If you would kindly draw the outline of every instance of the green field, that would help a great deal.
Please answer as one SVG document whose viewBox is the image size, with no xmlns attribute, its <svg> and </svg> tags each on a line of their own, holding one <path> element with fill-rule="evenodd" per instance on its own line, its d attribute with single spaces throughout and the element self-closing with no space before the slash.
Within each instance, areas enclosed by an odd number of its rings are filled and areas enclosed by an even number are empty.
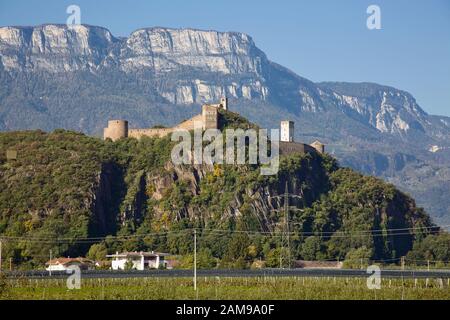
<svg viewBox="0 0 450 320">
<path fill-rule="evenodd" d="M 439 299 L 450 300 L 449 279 L 444 279 L 440 281 L 430 278 L 428 282 L 424 279 L 413 280 L 383 279 L 380 290 L 369 290 L 366 285 L 366 279 L 360 278 L 299 278 L 295 277 L 285 278 L 261 277 L 257 278 L 198 278 L 198 292 L 193 290 L 193 282 L 191 278 L 149 278 L 127 279 L 86 279 L 81 281 L 81 290 L 68 290 L 64 280 L 3 279 L 0 285 L 0 299 L 52 299 L 125 300 L 145 299 L 152 300 L 169 300 L 173 299 L 190 300 L 198 299 L 241 300 L 317 300 L 326 299 L 330 300 L 343 299 L 388 299 L 392 300 L 411 299 Z"/>
</svg>

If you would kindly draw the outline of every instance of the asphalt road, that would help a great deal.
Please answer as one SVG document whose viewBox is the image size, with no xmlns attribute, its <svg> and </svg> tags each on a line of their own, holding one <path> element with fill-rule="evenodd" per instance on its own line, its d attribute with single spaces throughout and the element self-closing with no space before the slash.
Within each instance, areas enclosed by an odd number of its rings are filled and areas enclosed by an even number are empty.
<svg viewBox="0 0 450 320">
<path fill-rule="evenodd" d="M 197 277 L 367 277 L 370 275 L 364 270 L 334 269 L 263 269 L 259 270 L 197 270 Z M 137 271 L 108 271 L 97 270 L 93 271 L 82 271 L 82 278 L 137 278 L 160 277 L 193 277 L 193 270 L 159 270 Z M 381 276 L 387 278 L 442 278 L 446 279 L 450 278 L 450 270 L 436 270 L 432 271 L 420 270 L 381 270 Z M 15 278 L 50 279 L 67 278 L 68 273 L 62 272 L 54 272 L 50 275 L 49 271 L 26 271 L 22 272 L 14 271 L 12 272 L 4 272 L 8 277 Z"/>
</svg>

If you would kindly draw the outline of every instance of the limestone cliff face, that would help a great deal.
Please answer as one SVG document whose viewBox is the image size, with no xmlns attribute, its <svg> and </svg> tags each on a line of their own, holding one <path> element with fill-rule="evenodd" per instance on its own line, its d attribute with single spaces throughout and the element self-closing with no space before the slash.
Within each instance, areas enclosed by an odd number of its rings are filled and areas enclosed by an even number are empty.
<svg viewBox="0 0 450 320">
<path fill-rule="evenodd" d="M 251 37 L 243 33 L 208 31 L 187 29 L 150 28 L 135 31 L 130 36 L 121 46 L 117 58 L 119 67 L 123 72 L 131 73 L 141 70 L 148 70 L 157 77 L 162 75 L 175 74 L 180 78 L 176 85 L 167 81 L 157 86 L 157 92 L 170 103 L 179 104 L 189 104 L 215 101 L 226 95 L 230 97 L 251 99 L 255 97 L 266 99 L 269 90 L 259 78 L 262 77 L 264 67 L 269 63 L 264 53 L 257 48 Z M 238 79 L 219 84 L 207 80 L 204 76 L 200 76 L 196 79 L 181 77 L 188 69 L 200 74 L 209 73 L 218 73 L 232 78 L 243 74 L 250 74 L 258 80 L 248 80 L 243 83 Z"/>
<path fill-rule="evenodd" d="M 117 41 L 108 30 L 99 27 L 83 26 L 76 26 L 69 28 L 64 25 L 43 25 L 36 27 L 6 27 L 0 28 L 0 52 L 1 62 L 5 70 L 10 71 L 45 71 L 54 73 L 61 72 L 84 70 L 96 70 L 104 60 L 108 53 L 110 46 Z"/>
<path fill-rule="evenodd" d="M 167 73 L 182 73 L 188 68 L 195 68 L 198 72 L 214 73 L 218 72 L 227 75 L 253 74 L 257 77 L 262 77 L 264 65 L 269 63 L 264 53 L 257 48 L 251 37 L 243 33 L 208 31 L 188 29 L 151 28 L 134 31 L 127 39 L 117 39 L 107 30 L 103 28 L 83 25 L 68 28 L 64 25 L 44 25 L 36 27 L 0 27 L 0 60 L 2 68 L 9 72 L 38 72 L 43 71 L 53 73 L 85 71 L 96 72 L 113 68 L 129 74 L 140 72 L 149 72 L 157 77 L 167 75 Z M 187 79 L 174 86 L 167 83 L 160 84 L 156 89 L 161 96 L 171 103 L 180 104 L 189 104 L 216 101 L 225 95 L 250 99 L 257 97 L 265 99 L 268 94 L 268 88 L 259 80 L 255 81 L 251 80 L 241 83 L 232 81 L 222 86 L 200 79 Z"/>
<path fill-rule="evenodd" d="M 427 132 L 438 139 L 449 137 L 449 128 L 445 120 L 437 121 L 423 111 L 413 96 L 407 92 L 395 89 L 390 87 L 367 83 L 357 84 L 335 83 L 323 83 L 319 86 L 326 91 L 322 94 L 326 94 L 333 100 L 335 105 L 346 114 L 364 123 L 380 132 L 400 136 Z"/>
<path fill-rule="evenodd" d="M 193 67 L 210 72 L 220 72 L 225 74 L 248 73 L 261 74 L 262 64 L 267 59 L 261 51 L 257 49 L 252 39 L 247 35 L 240 33 L 225 33 L 214 31 L 205 31 L 185 29 L 151 28 L 134 31 L 122 46 L 119 58 L 123 69 L 128 70 L 144 67 L 150 67 L 157 73 L 177 70 L 185 66 Z"/>
</svg>

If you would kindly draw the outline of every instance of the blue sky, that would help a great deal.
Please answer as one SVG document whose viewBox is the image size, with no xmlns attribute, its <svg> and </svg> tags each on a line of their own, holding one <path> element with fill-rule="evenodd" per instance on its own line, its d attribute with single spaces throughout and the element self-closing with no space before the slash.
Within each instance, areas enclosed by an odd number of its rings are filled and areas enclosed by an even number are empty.
<svg viewBox="0 0 450 320">
<path fill-rule="evenodd" d="M 67 18 L 66 9 L 69 4 L 80 5 L 82 23 L 104 26 L 117 36 L 127 36 L 134 30 L 149 26 L 186 27 L 224 31 L 238 31 L 250 34 L 261 49 L 274 61 L 288 67 L 300 75 L 315 81 L 327 81 L 374 82 L 391 86 L 408 91 L 414 95 L 421 106 L 429 113 L 450 116 L 450 0 L 413 1 L 401 0 L 392 1 L 382 0 L 309 1 L 289 0 L 268 1 L 260 0 L 136 0 L 121 1 L 47 0 L 34 1 L 14 0 L 0 0 L 0 25 L 33 25 L 45 23 L 65 23 Z M 382 30 L 368 30 L 366 26 L 367 6 L 377 4 L 381 10 Z"/>
</svg>

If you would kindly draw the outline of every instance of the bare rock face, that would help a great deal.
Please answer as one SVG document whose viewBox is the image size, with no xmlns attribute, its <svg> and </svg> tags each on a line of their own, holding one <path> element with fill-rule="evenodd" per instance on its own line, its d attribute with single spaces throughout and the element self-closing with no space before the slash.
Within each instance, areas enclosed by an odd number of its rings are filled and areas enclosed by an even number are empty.
<svg viewBox="0 0 450 320">
<path fill-rule="evenodd" d="M 228 33 L 187 29 L 150 28 L 135 31 L 126 39 L 120 40 L 112 36 L 110 32 L 103 28 L 83 25 L 70 27 L 63 25 L 44 25 L 36 27 L 0 27 L 0 54 L 2 67 L 8 72 L 38 72 L 43 71 L 53 73 L 84 71 L 96 72 L 103 69 L 115 68 L 127 74 L 146 71 L 157 77 L 172 73 L 183 73 L 189 67 L 204 73 L 220 73 L 227 75 L 253 74 L 258 77 L 262 77 L 263 64 L 269 64 L 265 54 L 257 48 L 251 37 L 242 33 Z M 260 81 L 249 80 L 244 84 L 232 81 L 225 85 L 219 85 L 200 79 L 190 79 L 176 85 L 167 85 L 157 88 L 158 93 L 170 103 L 179 104 L 191 104 L 217 100 L 226 95 L 237 98 L 242 97 L 250 100 L 256 97 L 264 99 L 268 96 L 268 88 Z"/>
<path fill-rule="evenodd" d="M 125 72 L 136 72 L 137 70 L 148 69 L 157 76 L 169 73 L 183 74 L 187 68 L 195 70 L 199 73 L 218 73 L 225 77 L 246 74 L 251 74 L 257 77 L 262 77 L 264 64 L 268 64 L 268 60 L 263 52 L 256 48 L 255 43 L 248 35 L 240 33 L 226 33 L 214 31 L 204 31 L 189 29 L 150 28 L 135 31 L 122 45 L 118 57 L 120 69 Z M 268 89 L 262 82 L 249 80 L 245 84 L 233 81 L 220 85 L 200 78 L 196 79 L 185 79 L 181 76 L 180 82 L 175 86 L 168 84 L 157 88 L 159 94 L 169 102 L 175 104 L 189 104 L 215 101 L 226 95 L 230 97 L 251 99 L 257 97 L 264 99 L 268 97 Z"/>
<path fill-rule="evenodd" d="M 97 69 L 107 54 L 110 46 L 117 41 L 108 30 L 98 27 L 82 26 L 74 26 L 69 28 L 63 25 L 43 25 L 36 27 L 6 27 L 0 28 L 0 51 L 1 61 L 5 70 L 10 71 L 26 71 L 31 72 L 35 71 L 60 72 L 65 72 L 82 70 L 86 69 L 93 70 Z"/>
<path fill-rule="evenodd" d="M 224 33 L 213 31 L 205 31 L 186 29 L 151 28 L 139 30 L 132 33 L 121 48 L 121 66 L 125 70 L 143 67 L 150 67 L 157 73 L 177 70 L 185 66 L 193 67 L 210 72 L 220 72 L 225 74 L 248 73 L 260 74 L 262 61 L 266 59 L 263 53 L 257 49 L 252 39 L 247 35 L 240 33 Z"/>
<path fill-rule="evenodd" d="M 329 89 L 333 90 L 331 94 L 336 106 L 348 115 L 353 116 L 382 133 L 386 133 L 394 135 L 403 135 L 407 134 L 411 131 L 430 132 L 434 134 L 447 135 L 449 134 L 444 122 L 438 123 L 431 123 L 429 119 L 429 115 L 425 113 L 417 103 L 412 95 L 406 92 L 389 87 L 366 83 L 357 85 L 353 84 L 337 83 L 321 83 L 322 89 Z M 353 89 L 349 89 L 350 85 Z M 326 93 L 330 94 L 330 90 Z"/>
</svg>

